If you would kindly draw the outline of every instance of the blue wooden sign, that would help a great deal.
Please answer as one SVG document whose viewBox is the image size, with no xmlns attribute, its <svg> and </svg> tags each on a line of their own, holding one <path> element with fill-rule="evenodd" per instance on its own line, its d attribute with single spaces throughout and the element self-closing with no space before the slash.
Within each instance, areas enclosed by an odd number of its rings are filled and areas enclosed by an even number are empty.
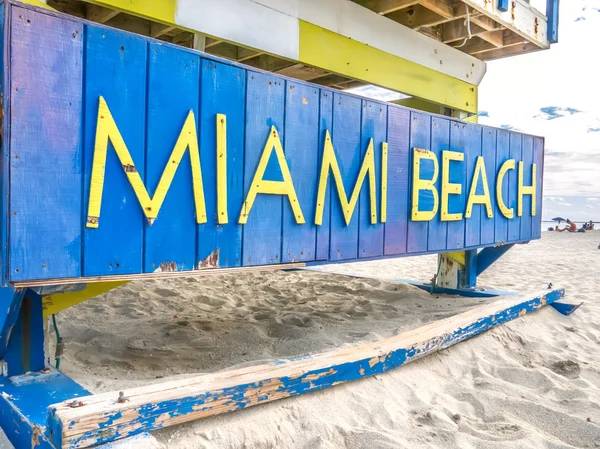
<svg viewBox="0 0 600 449">
<path fill-rule="evenodd" d="M 14 281 L 73 278 L 305 262 L 328 262 L 451 251 L 527 241 L 540 237 L 544 139 L 477 125 L 371 100 L 249 68 L 155 40 L 37 10 L 13 7 L 3 30 L 11 36 L 3 72 L 4 99 L 7 104 L 3 142 L 3 216 L 4 280 Z"/>
</svg>

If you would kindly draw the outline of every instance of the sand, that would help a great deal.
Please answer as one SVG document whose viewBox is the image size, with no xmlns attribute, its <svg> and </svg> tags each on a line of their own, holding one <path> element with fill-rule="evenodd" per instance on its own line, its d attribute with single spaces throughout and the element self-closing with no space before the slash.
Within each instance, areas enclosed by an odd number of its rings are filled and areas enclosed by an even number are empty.
<svg viewBox="0 0 600 449">
<path fill-rule="evenodd" d="M 566 318 L 549 307 L 392 372 L 318 392 L 154 432 L 155 438 L 167 448 L 440 448 L 600 448 L 600 312 L 598 268 L 600 233 L 572 234 L 545 233 L 542 240 L 514 248 L 480 278 L 480 285 L 515 291 L 545 290 L 549 283 L 567 288 L 566 301 L 585 304 L 574 314 Z M 171 280 L 134 282 L 58 314 L 58 321 L 66 346 L 61 369 L 93 392 L 109 391 L 294 356 L 331 350 L 341 346 L 380 339 L 461 312 L 488 300 L 433 296 L 412 287 L 388 281 L 354 278 L 335 274 L 298 271 L 243 273 Z M 328 270 L 359 273 L 381 277 L 429 280 L 435 272 L 436 256 L 420 257 L 330 266 Z"/>
</svg>

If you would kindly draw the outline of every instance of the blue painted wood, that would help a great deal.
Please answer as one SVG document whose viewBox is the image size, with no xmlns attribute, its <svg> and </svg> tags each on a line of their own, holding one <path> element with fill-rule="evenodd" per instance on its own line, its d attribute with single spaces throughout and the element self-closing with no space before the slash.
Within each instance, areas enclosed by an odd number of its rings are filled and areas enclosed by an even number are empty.
<svg viewBox="0 0 600 449">
<path fill-rule="evenodd" d="M 84 207 L 80 226 L 84 226 L 89 201 L 90 183 L 98 113 L 99 96 L 104 97 L 142 179 L 145 180 L 146 117 L 147 43 L 142 37 L 116 30 L 86 26 L 85 74 L 84 151 Z M 146 220 L 140 205 L 113 147 L 109 144 L 106 161 L 105 176 L 99 227 L 95 229 L 84 227 L 84 276 L 139 273 L 143 271 L 143 227 Z"/>
<path fill-rule="evenodd" d="M 510 159 L 510 154 L 509 131 L 501 129 L 497 131 L 496 161 L 495 176 L 497 181 L 497 174 L 504 162 Z M 494 202 L 495 230 L 495 242 L 499 243 L 508 242 L 508 219 L 502 215 L 497 202 L 498 198 L 496 192 L 496 185 L 494 185 L 494 198 L 496 198 Z M 505 202 L 508 204 L 509 192 L 509 180 L 508 176 L 505 176 L 502 186 L 502 196 Z"/>
<path fill-rule="evenodd" d="M 494 212 L 493 207 L 497 205 L 495 189 L 496 183 L 496 166 L 495 159 L 497 148 L 497 133 L 496 129 L 485 127 L 482 132 L 482 155 L 484 158 L 488 188 L 492 204 L 492 212 Z M 480 212 L 481 234 L 480 244 L 490 244 L 495 242 L 495 221 L 496 213 L 492 218 L 488 218 L 486 207 L 482 205 L 479 206 Z M 483 185 L 478 192 L 483 194 Z"/>
<path fill-rule="evenodd" d="M 466 133 L 467 133 L 466 140 L 465 158 L 466 174 L 466 180 L 465 195 L 469 195 L 474 176 L 476 160 L 482 153 L 482 127 L 471 124 L 467 124 Z M 474 205 L 471 219 L 465 220 L 465 246 L 470 247 L 480 245 L 481 239 L 481 206 Z"/>
<path fill-rule="evenodd" d="M 287 80 L 286 87 L 285 129 L 284 150 L 297 196 L 300 203 L 306 224 L 299 226 L 287 198 L 284 199 L 282 240 L 283 246 L 282 262 L 295 262 L 316 260 L 316 227 L 314 219 L 316 209 L 317 185 L 319 162 L 317 158 L 318 153 L 319 139 L 318 127 L 319 123 L 319 103 L 320 93 L 318 89 L 313 86 Z"/>
<path fill-rule="evenodd" d="M 532 175 L 531 166 L 534 160 L 533 136 L 523 136 L 522 159 L 524 164 L 523 171 L 523 186 L 531 186 L 534 180 L 532 180 Z M 523 195 L 522 203 L 523 209 L 522 211 L 520 237 L 522 239 L 530 239 L 532 236 L 532 195 Z"/>
<path fill-rule="evenodd" d="M 500 11 L 504 11 L 502 12 L 508 11 L 509 7 L 509 0 L 497 0 L 497 9 Z"/>
<path fill-rule="evenodd" d="M 9 227 L 9 183 L 10 149 L 9 141 L 10 135 L 10 108 L 3 108 L 3 112 L 4 116 L 1 124 L 2 134 L 0 138 L 0 261 L 8 261 L 8 249 L 9 245 L 8 241 Z M 10 97 L 10 78 L 11 72 L 5 64 L 5 55 L 9 54 L 10 41 L 8 37 L 10 28 L 9 24 L 10 10 L 3 2 L 0 6 L 0 69 L 3 75 L 0 78 L 0 93 L 2 94 L 3 106 Z M 8 270 L 9 268 L 7 263 L 0 263 L 0 285 L 3 286 L 7 285 L 9 275 Z"/>
<path fill-rule="evenodd" d="M 518 216 L 517 201 L 518 171 L 518 163 L 522 157 L 522 135 L 514 132 L 510 132 L 510 158 L 515 160 L 515 170 L 509 170 L 507 175 L 508 179 L 509 192 L 507 206 L 514 211 L 514 218 L 508 221 L 508 241 L 520 240 L 520 226 L 521 220 Z"/>
<path fill-rule="evenodd" d="M 156 43 L 149 45 L 148 59 L 147 131 L 146 168 L 145 175 L 147 191 L 153 196 L 163 173 L 170 162 L 170 157 L 189 111 L 199 111 L 200 59 L 198 55 Z M 157 217 L 152 226 L 145 223 L 144 262 L 144 272 L 152 272 L 166 270 L 190 270 L 196 267 L 196 215 L 192 184 L 192 176 L 189 147 L 183 157 Z M 215 185 L 215 171 L 204 170 L 203 181 L 208 185 Z M 198 118 L 196 114 L 196 129 Z"/>
<path fill-rule="evenodd" d="M 571 314 L 577 310 L 583 303 L 583 302 L 579 304 L 575 304 L 561 303 L 555 302 L 551 304 L 551 306 L 562 315 L 567 316 Z"/>
<path fill-rule="evenodd" d="M 387 220 L 385 224 L 385 238 L 384 255 L 406 254 L 409 205 L 409 174 L 410 170 L 409 161 L 410 113 L 407 109 L 392 107 L 388 107 L 388 147 Z"/>
<path fill-rule="evenodd" d="M 45 368 L 46 364 L 45 349 L 44 341 L 45 337 L 44 326 L 44 319 L 42 315 L 42 297 L 31 290 L 26 290 L 24 297 L 23 297 L 17 319 L 8 338 L 8 343 L 5 351 L 2 357 L 8 366 L 8 375 L 12 376 L 24 374 L 29 371 L 39 371 Z M 11 314 L 10 319 L 15 315 Z"/>
<path fill-rule="evenodd" d="M 467 176 L 467 168 L 465 162 L 451 161 L 450 164 L 449 179 L 450 183 L 461 185 L 461 193 L 457 195 L 450 195 L 448 201 L 448 212 L 452 214 L 462 214 L 463 220 L 447 222 L 447 236 L 446 249 L 450 250 L 462 249 L 465 245 L 465 223 L 464 216 L 468 191 L 468 186 L 466 182 Z M 449 150 L 454 152 L 465 153 L 467 142 L 467 123 L 452 122 L 450 128 L 450 143 Z"/>
<path fill-rule="evenodd" d="M 331 208 L 331 201 L 334 185 L 330 175 L 328 180 L 322 219 L 322 225 L 317 227 L 317 235 L 316 256 L 317 260 L 325 260 L 329 259 L 330 249 L 330 230 Z M 334 96 L 332 92 L 322 90 L 320 94 L 319 140 L 317 161 L 318 173 L 320 173 L 322 165 L 323 152 L 326 136 L 326 131 L 333 129 L 333 98 Z M 314 217 L 306 217 L 307 220 L 314 220 Z"/>
<path fill-rule="evenodd" d="M 244 134 L 245 112 L 246 71 L 240 68 L 207 59 L 202 59 L 201 87 L 200 132 L 201 162 L 204 179 L 204 188 L 207 214 L 207 223 L 198 225 L 198 255 L 200 264 L 206 264 L 210 258 L 218 249 L 218 266 L 223 267 L 234 267 L 242 265 L 242 226 L 238 224 L 240 206 L 243 202 L 244 188 Z M 227 206 L 228 224 L 218 224 L 217 218 L 216 171 L 216 114 L 226 114 L 227 134 Z"/>
<path fill-rule="evenodd" d="M 507 245 L 492 247 L 487 247 L 483 249 L 477 254 L 476 263 L 476 276 L 480 275 L 503 255 L 515 245 L 509 244 L 511 245 Z"/>
<path fill-rule="evenodd" d="M 441 201 L 442 169 L 442 150 L 448 150 L 450 143 L 450 124 L 449 120 L 433 116 L 431 124 L 431 150 L 437 157 L 439 164 L 439 172 L 437 180 L 435 184 L 439 197 Z M 447 244 L 447 222 L 441 220 L 441 203 L 440 201 L 438 212 L 434 218 L 429 222 L 428 239 L 428 243 L 427 250 L 433 252 L 440 251 L 445 249 Z M 431 175 L 428 174 L 426 178 L 431 179 Z M 425 167 L 432 165 L 426 162 Z"/>
<path fill-rule="evenodd" d="M 285 138 L 284 121 L 285 82 L 280 78 L 262 73 L 248 71 L 247 76 L 245 146 L 244 173 L 244 197 L 248 194 L 249 189 L 268 138 L 271 126 L 275 126 L 281 139 Z M 258 194 L 248 217 L 247 223 L 243 228 L 243 266 L 273 264 L 281 262 L 282 237 L 281 239 L 283 201 L 288 199 L 278 195 Z M 281 173 L 274 158 L 276 154 L 273 150 L 265 175 L 264 179 L 281 181 Z"/>
<path fill-rule="evenodd" d="M 75 21 L 50 16 L 15 6 L 12 12 L 11 35 L 11 50 L 10 143 L 11 147 L 10 166 L 10 267 L 12 280 L 81 276 L 81 251 L 80 228 L 82 208 L 81 149 L 81 136 L 82 120 L 81 113 L 83 26 Z M 39 152 L 43 148 L 43 158 Z"/>
<path fill-rule="evenodd" d="M 361 153 L 361 99 L 349 95 L 335 92 L 333 103 L 333 126 L 331 136 L 335 152 L 339 165 L 343 182 L 348 199 L 352 193 L 362 164 Z M 359 214 L 360 204 L 356 206 L 349 225 L 346 225 L 338 193 L 334 186 L 333 178 L 331 184 L 330 260 L 343 260 L 356 259 L 358 255 L 359 227 Z"/>
<path fill-rule="evenodd" d="M 477 279 L 478 273 L 478 254 L 477 250 L 466 250 L 465 253 L 465 266 L 464 281 L 464 285 L 461 285 L 462 288 L 471 288 L 475 287 Z"/>
<path fill-rule="evenodd" d="M 361 150 L 361 161 L 363 160 L 370 141 L 373 138 L 373 145 L 375 165 L 376 193 L 376 225 L 371 224 L 370 191 L 367 178 L 360 193 L 359 200 L 359 240 L 358 257 L 363 258 L 383 255 L 384 243 L 384 228 L 381 224 L 381 174 L 382 152 L 382 143 L 387 141 L 387 106 L 377 102 L 362 100 Z"/>
<path fill-rule="evenodd" d="M 543 188 L 544 157 L 544 139 L 539 137 L 534 137 L 534 156 L 533 160 L 536 165 L 536 214 L 532 221 L 532 239 L 537 239 L 541 238 L 542 220 Z"/>
<path fill-rule="evenodd" d="M 547 26 L 547 38 L 550 43 L 558 43 L 559 13 L 559 0 L 546 0 L 546 15 L 548 19 Z"/>
<path fill-rule="evenodd" d="M 552 304 L 564 296 L 564 290 L 553 290 L 533 298 L 513 297 L 486 306 L 474 316 L 472 311 L 439 322 L 424 329 L 413 330 L 384 340 L 374 349 L 372 344 L 355 348 L 350 354 L 346 348 L 344 357 L 335 352 L 275 362 L 269 365 L 263 365 L 245 382 L 239 383 L 239 376 L 231 375 L 228 383 L 223 383 L 224 373 L 219 373 L 220 383 L 216 388 L 204 375 L 205 387 L 196 393 L 174 393 L 168 399 L 137 405 L 107 408 L 101 421 L 97 421 L 97 429 L 79 429 L 88 414 L 84 405 L 78 408 L 78 416 L 64 423 L 59 420 L 65 407 L 62 403 L 52 407 L 48 420 L 58 435 L 61 428 L 68 429 L 73 435 L 62 443 L 72 448 L 80 447 L 87 441 L 101 443 L 134 434 L 143 430 L 148 431 L 174 424 L 241 409 L 291 396 L 295 396 L 320 390 L 339 384 L 383 373 L 454 345 L 495 327 L 535 311 L 548 304 Z M 177 419 L 172 422 L 166 420 L 166 416 Z M 264 394 L 257 396 L 256 392 L 264 389 Z M 198 381 L 189 378 L 188 382 Z"/>
<path fill-rule="evenodd" d="M 18 319 L 25 290 L 23 289 L 16 290 L 11 286 L 9 286 L 0 288 L 0 309 L 3 313 L 0 313 L 0 359 L 2 359 L 8 346 L 8 342 L 13 329 Z"/>
<path fill-rule="evenodd" d="M 431 116 L 422 113 L 411 112 L 410 148 L 409 153 L 409 186 L 413 186 L 413 157 L 415 148 L 429 149 L 431 142 Z M 423 252 L 427 251 L 428 222 L 416 222 L 411 220 L 412 202 L 412 194 L 409 193 L 408 219 L 409 219 L 407 235 L 407 253 Z M 420 195 L 419 204 L 419 210 L 431 210 L 432 206 L 432 199 L 429 192 L 424 192 Z M 421 177 L 424 179 L 432 179 L 432 164 L 424 164 L 421 167 Z"/>
</svg>

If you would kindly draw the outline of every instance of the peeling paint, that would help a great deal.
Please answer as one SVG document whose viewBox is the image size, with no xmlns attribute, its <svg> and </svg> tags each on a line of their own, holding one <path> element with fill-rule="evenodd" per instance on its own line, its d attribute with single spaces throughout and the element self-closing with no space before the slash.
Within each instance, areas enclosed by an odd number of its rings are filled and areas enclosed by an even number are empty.
<svg viewBox="0 0 600 449">
<path fill-rule="evenodd" d="M 211 253 L 198 264 L 198 269 L 211 268 L 219 268 L 219 255 L 220 251 L 218 247 L 214 252 Z"/>
</svg>

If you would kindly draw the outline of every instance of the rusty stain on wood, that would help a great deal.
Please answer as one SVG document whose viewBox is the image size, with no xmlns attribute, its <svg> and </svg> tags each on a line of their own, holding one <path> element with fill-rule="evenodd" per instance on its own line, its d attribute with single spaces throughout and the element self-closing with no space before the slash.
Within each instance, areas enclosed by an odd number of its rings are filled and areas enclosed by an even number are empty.
<svg viewBox="0 0 600 449">
<path fill-rule="evenodd" d="M 198 268 L 198 269 L 209 268 L 218 268 L 219 266 L 219 253 L 220 251 L 218 247 L 215 251 L 210 254 L 199 263 Z"/>
</svg>

